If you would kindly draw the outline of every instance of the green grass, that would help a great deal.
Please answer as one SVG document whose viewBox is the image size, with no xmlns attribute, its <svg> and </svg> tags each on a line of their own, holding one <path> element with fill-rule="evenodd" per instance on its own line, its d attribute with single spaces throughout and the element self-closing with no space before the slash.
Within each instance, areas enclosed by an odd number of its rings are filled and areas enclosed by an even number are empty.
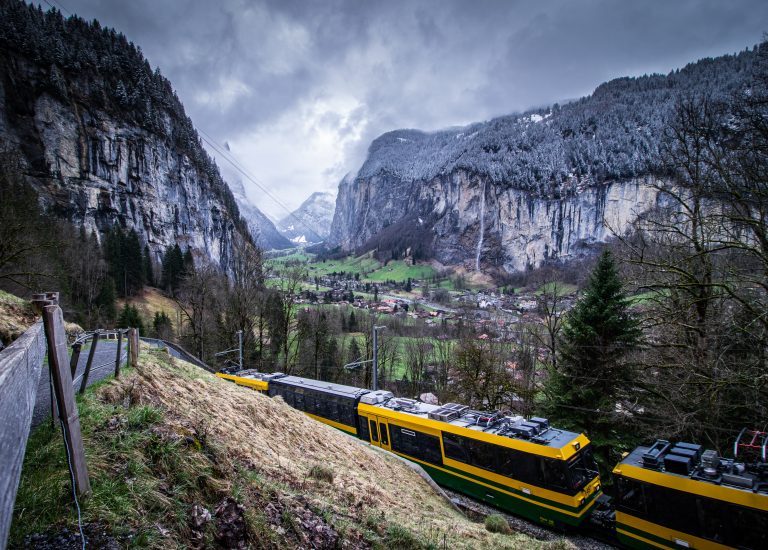
<svg viewBox="0 0 768 550">
<path fill-rule="evenodd" d="M 126 408 L 122 404 L 108 404 L 97 399 L 95 392 L 101 382 L 77 399 L 92 491 L 90 496 L 80 500 L 84 523 L 97 521 L 110 525 L 115 536 L 129 542 L 129 547 L 159 547 L 163 545 L 157 523 L 176 533 L 186 532 L 190 502 L 199 502 L 214 507 L 217 495 L 212 483 L 221 475 L 204 444 L 195 438 L 172 437 L 155 429 L 164 419 L 164 411 L 149 405 L 137 405 Z M 60 430 L 45 422 L 32 433 L 28 443 L 21 482 L 17 496 L 10 541 L 12 546 L 20 546 L 26 535 L 47 530 L 52 526 L 75 525 L 76 515 L 71 492 L 71 487 Z"/>
<path fill-rule="evenodd" d="M 499 514 L 491 514 L 485 518 L 484 524 L 487 530 L 494 533 L 510 534 L 512 531 L 507 520 L 503 516 Z"/>
<path fill-rule="evenodd" d="M 423 280 L 434 276 L 436 272 L 432 266 L 424 264 L 420 264 L 412 265 L 404 260 L 389 261 L 386 266 L 382 266 L 375 271 L 367 275 L 364 280 L 372 282 L 390 281 L 404 282 L 408 279 L 417 280 Z"/>
<path fill-rule="evenodd" d="M 0 303 L 5 303 L 23 306 L 27 305 L 28 303 L 27 301 L 21 298 L 7 292 L 0 290 Z"/>
<path fill-rule="evenodd" d="M 381 282 L 388 281 L 405 282 L 409 277 L 413 280 L 423 280 L 434 276 L 436 272 L 432 266 L 425 264 L 412 265 L 404 260 L 391 261 L 384 265 L 373 257 L 370 252 L 357 257 L 351 256 L 341 259 L 316 260 L 314 255 L 302 252 L 297 252 L 292 254 L 266 260 L 266 264 L 277 271 L 284 270 L 288 264 L 295 262 L 305 263 L 309 279 L 326 276 L 333 273 L 345 273 L 353 276 L 357 275 L 362 282 Z"/>
<path fill-rule="evenodd" d="M 576 293 L 579 288 L 575 285 L 566 283 L 558 282 L 552 282 L 542 285 L 535 293 L 535 295 L 541 295 L 546 292 L 551 294 L 556 288 L 558 296 L 568 296 Z"/>
</svg>

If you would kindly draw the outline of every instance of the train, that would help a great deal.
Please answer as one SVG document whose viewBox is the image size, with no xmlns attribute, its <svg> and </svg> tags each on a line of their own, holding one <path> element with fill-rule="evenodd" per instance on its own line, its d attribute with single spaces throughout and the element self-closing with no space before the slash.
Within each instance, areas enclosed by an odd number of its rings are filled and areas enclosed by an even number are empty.
<svg viewBox="0 0 768 550">
<path fill-rule="evenodd" d="M 613 501 L 605 495 L 587 435 L 553 427 L 545 417 L 527 418 L 497 411 L 478 411 L 457 403 L 437 405 L 394 396 L 390 391 L 366 389 L 279 373 L 263 373 L 253 370 L 224 370 L 216 376 L 271 396 L 280 396 L 286 403 L 314 419 L 420 465 L 439 484 L 525 519 L 562 531 L 599 526 L 624 547 L 635 549 L 678 548 L 768 550 L 768 433 L 743 430 L 734 447 L 734 459 L 726 459 L 698 444 L 660 440 L 627 454 L 612 472 L 616 489 Z M 739 452 L 756 451 L 755 461 L 738 460 Z"/>
</svg>

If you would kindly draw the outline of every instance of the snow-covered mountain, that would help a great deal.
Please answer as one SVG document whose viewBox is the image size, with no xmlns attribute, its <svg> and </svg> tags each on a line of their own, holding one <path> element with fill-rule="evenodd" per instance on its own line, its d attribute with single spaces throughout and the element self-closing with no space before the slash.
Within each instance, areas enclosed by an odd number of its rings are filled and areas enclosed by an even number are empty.
<svg viewBox="0 0 768 550">
<path fill-rule="evenodd" d="M 331 193 L 315 192 L 307 199 L 293 212 L 278 222 L 277 226 L 283 234 L 293 242 L 298 244 L 309 243 L 316 243 L 324 241 L 328 238 L 335 209 L 335 195 Z"/>
<path fill-rule="evenodd" d="M 411 257 L 482 270 L 523 271 L 550 261 L 565 261 L 592 253 L 599 245 L 628 230 L 639 215 L 656 206 L 655 178 L 666 173 L 660 162 L 663 137 L 679 98 L 702 97 L 727 101 L 739 90 L 761 85 L 756 76 L 758 51 L 754 49 L 734 55 L 703 59 L 666 75 L 619 78 L 600 85 L 591 95 L 572 102 L 435 132 L 404 129 L 384 133 L 371 143 L 366 160 L 354 178 L 344 178 L 339 185 L 337 205 L 328 244 L 356 254 L 375 249 L 380 258 Z"/>
<path fill-rule="evenodd" d="M 233 183 L 228 183 L 236 201 L 242 217 L 246 222 L 255 242 L 261 247 L 266 250 L 290 248 L 296 246 L 280 233 L 273 222 L 248 199 L 241 181 L 238 180 Z"/>
</svg>

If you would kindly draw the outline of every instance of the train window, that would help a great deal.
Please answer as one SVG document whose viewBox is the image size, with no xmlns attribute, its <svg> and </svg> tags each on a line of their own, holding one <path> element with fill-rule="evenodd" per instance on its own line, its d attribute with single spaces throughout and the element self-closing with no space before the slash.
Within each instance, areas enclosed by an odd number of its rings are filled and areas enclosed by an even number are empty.
<svg viewBox="0 0 768 550">
<path fill-rule="evenodd" d="M 513 478 L 524 483 L 539 485 L 541 484 L 541 471 L 539 465 L 540 458 L 538 456 L 511 449 L 500 449 L 499 456 L 498 474 Z"/>
<path fill-rule="evenodd" d="M 628 478 L 617 476 L 617 485 L 618 509 L 625 512 L 641 517 L 645 517 L 645 502 L 643 488 L 641 483 Z"/>
<path fill-rule="evenodd" d="M 379 441 L 376 421 L 372 419 L 370 419 L 370 430 L 371 440 L 375 442 Z"/>
<path fill-rule="evenodd" d="M 497 470 L 497 455 L 499 448 L 499 446 L 476 440 L 469 439 L 470 445 L 471 465 L 494 472 Z"/>
<path fill-rule="evenodd" d="M 598 475 L 597 467 L 593 457 L 591 448 L 588 445 L 568 461 L 568 466 L 569 488 L 572 494 L 574 494 L 579 491 Z"/>
<path fill-rule="evenodd" d="M 286 403 L 291 406 L 294 407 L 295 402 L 294 398 L 294 394 L 292 390 L 286 388 L 283 393 L 283 398 Z"/>
<path fill-rule="evenodd" d="M 709 498 L 698 497 L 696 502 L 702 537 L 720 543 L 724 543 L 727 532 L 727 525 L 731 520 L 729 512 L 725 503 Z"/>
<path fill-rule="evenodd" d="M 696 495 L 663 487 L 648 484 L 644 488 L 647 510 L 650 521 L 680 531 L 694 535 L 699 536 L 701 532 L 699 524 L 696 502 Z"/>
<path fill-rule="evenodd" d="M 542 460 L 542 464 L 544 476 L 544 481 L 547 487 L 559 491 L 568 491 L 567 473 L 565 463 L 559 460 L 545 458 Z"/>
<path fill-rule="evenodd" d="M 359 438 L 365 441 L 370 441 L 370 434 L 368 426 L 368 421 L 367 417 L 359 415 L 358 417 L 359 431 Z"/>
<path fill-rule="evenodd" d="M 440 445 L 440 438 L 417 431 L 390 424 L 390 433 L 392 449 L 397 452 L 428 462 L 442 466 L 442 455 Z"/>
<path fill-rule="evenodd" d="M 732 546 L 754 550 L 768 547 L 768 512 L 744 507 L 736 505 L 728 505 L 729 509 L 727 519 L 731 527 L 725 542 L 728 546 Z"/>
<path fill-rule="evenodd" d="M 497 472 L 498 468 L 497 463 L 497 456 L 500 450 L 499 446 L 494 445 L 470 438 L 448 433 L 443 433 L 443 441 L 446 457 L 477 467 L 491 471 Z"/>
<path fill-rule="evenodd" d="M 379 423 L 379 425 L 381 436 L 381 441 L 382 445 L 389 445 L 389 441 L 388 434 L 387 424 L 382 422 L 383 423 Z"/>
<path fill-rule="evenodd" d="M 296 392 L 294 395 L 294 407 L 300 410 L 303 411 L 305 410 L 305 397 L 302 393 Z"/>
<path fill-rule="evenodd" d="M 463 443 L 464 437 L 445 432 L 442 435 L 444 450 L 446 458 L 466 463 L 470 462 L 468 451 L 464 448 Z"/>
<path fill-rule="evenodd" d="M 349 426 L 353 426 L 355 421 L 355 413 L 354 408 L 347 400 L 343 400 L 339 405 L 339 421 L 344 424 Z"/>
</svg>

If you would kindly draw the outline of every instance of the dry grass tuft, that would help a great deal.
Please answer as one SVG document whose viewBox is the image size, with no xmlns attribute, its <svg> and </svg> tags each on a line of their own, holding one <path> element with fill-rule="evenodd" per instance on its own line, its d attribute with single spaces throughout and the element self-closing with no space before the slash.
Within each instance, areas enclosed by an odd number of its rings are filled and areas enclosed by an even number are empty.
<svg viewBox="0 0 768 550">
<path fill-rule="evenodd" d="M 0 339 L 6 347 L 23 334 L 37 320 L 37 316 L 32 308 L 31 303 L 16 296 L 0 290 Z"/>
</svg>

